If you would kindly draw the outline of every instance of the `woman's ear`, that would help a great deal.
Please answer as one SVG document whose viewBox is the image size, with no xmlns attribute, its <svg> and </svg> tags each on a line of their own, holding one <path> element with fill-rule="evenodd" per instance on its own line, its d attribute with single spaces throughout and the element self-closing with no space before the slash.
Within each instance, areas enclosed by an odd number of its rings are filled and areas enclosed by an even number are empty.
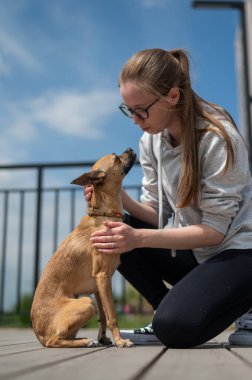
<svg viewBox="0 0 252 380">
<path fill-rule="evenodd" d="M 178 102 L 180 98 L 180 89 L 177 87 L 172 87 L 169 92 L 167 96 L 167 98 L 170 104 L 174 106 L 177 105 Z"/>
</svg>

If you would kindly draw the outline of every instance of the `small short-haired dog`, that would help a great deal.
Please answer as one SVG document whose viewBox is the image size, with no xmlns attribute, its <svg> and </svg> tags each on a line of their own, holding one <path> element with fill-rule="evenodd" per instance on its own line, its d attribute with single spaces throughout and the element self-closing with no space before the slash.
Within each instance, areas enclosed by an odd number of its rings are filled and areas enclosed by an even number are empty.
<svg viewBox="0 0 252 380">
<path fill-rule="evenodd" d="M 93 184 L 93 193 L 91 201 L 92 207 L 88 209 L 88 213 L 79 224 L 61 244 L 48 263 L 43 272 L 34 296 L 31 312 L 33 328 L 38 339 L 44 347 L 90 347 L 96 344 L 93 340 L 87 338 L 79 339 L 74 338 L 77 332 L 96 312 L 89 295 L 94 292 L 99 312 L 100 326 L 98 336 L 98 343 L 107 345 L 112 343 L 106 335 L 106 326 L 110 328 L 116 347 L 129 347 L 134 344 L 129 340 L 121 338 L 112 294 L 111 278 L 119 263 L 120 254 L 103 254 L 93 247 L 89 236 L 96 230 L 103 227 L 103 221 L 108 219 L 115 221 L 122 220 L 123 212 L 121 196 L 121 188 L 122 180 L 131 168 L 136 158 L 135 152 L 129 148 L 122 155 L 111 154 L 102 158 L 95 163 L 91 171 L 75 179 L 72 183 L 84 186 Z M 85 296 L 76 298 L 80 294 Z"/>
</svg>

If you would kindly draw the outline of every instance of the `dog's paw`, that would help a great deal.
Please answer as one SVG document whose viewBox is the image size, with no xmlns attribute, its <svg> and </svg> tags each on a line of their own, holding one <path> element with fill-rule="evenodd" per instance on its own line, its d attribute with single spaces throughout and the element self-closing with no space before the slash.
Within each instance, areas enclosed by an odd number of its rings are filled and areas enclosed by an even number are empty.
<svg viewBox="0 0 252 380">
<path fill-rule="evenodd" d="M 124 347 L 134 347 L 134 343 L 132 342 L 128 339 L 118 339 L 116 342 L 116 346 L 121 348 Z"/>
<path fill-rule="evenodd" d="M 92 340 L 91 339 L 87 346 L 88 348 L 101 347 L 101 345 L 98 341 Z"/>
<path fill-rule="evenodd" d="M 108 346 L 112 345 L 112 343 L 111 339 L 106 336 L 102 336 L 104 337 L 100 337 L 98 340 L 101 345 L 105 345 Z"/>
</svg>

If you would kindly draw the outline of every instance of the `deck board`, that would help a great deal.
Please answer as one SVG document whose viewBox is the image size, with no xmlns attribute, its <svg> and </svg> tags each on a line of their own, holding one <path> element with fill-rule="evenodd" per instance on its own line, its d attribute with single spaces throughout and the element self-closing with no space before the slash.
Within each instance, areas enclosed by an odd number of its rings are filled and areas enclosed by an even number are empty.
<svg viewBox="0 0 252 380">
<path fill-rule="evenodd" d="M 23 380 L 41 380 L 46 378 L 63 380 L 70 379 L 74 376 L 74 380 L 86 378 L 90 380 L 119 380 L 153 380 L 160 380 L 165 378 L 194 380 L 203 379 L 236 380 L 241 376 L 252 376 L 252 347 L 230 347 L 227 342 L 230 331 L 221 334 L 213 340 L 202 346 L 191 349 L 166 349 L 162 346 L 137 346 L 133 348 L 102 347 L 96 348 L 79 348 L 47 349 L 41 346 L 31 329 L 0 329 L 0 380 L 10 380 L 14 379 Z M 97 330 L 85 330 L 80 331 L 79 336 L 86 336 L 96 339 Z"/>
<path fill-rule="evenodd" d="M 69 379 L 74 375 L 74 380 L 79 380 L 87 376 L 88 379 L 96 380 L 107 379 L 113 380 L 116 379 L 125 380 L 132 379 L 138 371 L 145 367 L 152 359 L 156 355 L 161 351 L 161 348 L 153 347 L 140 347 L 122 349 L 113 347 L 102 350 L 98 351 L 98 350 L 90 355 L 87 355 L 87 349 L 84 349 L 85 351 L 84 355 L 69 360 L 56 363 L 52 367 L 41 368 L 41 370 L 36 370 L 36 380 L 44 380 L 45 378 L 56 379 Z M 34 371 L 19 377 L 20 380 L 33 380 L 35 375 Z"/>
</svg>

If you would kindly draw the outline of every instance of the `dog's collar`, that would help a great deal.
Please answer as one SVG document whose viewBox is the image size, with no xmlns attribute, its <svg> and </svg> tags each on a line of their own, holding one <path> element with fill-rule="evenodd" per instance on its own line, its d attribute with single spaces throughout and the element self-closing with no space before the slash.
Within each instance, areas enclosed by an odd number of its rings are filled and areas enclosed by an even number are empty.
<svg viewBox="0 0 252 380">
<path fill-rule="evenodd" d="M 87 212 L 89 216 L 99 216 L 110 217 L 114 217 L 119 218 L 123 220 L 124 219 L 124 215 L 122 213 L 112 210 L 107 212 L 103 212 L 98 209 L 92 207 L 88 209 L 88 212 Z"/>
</svg>

